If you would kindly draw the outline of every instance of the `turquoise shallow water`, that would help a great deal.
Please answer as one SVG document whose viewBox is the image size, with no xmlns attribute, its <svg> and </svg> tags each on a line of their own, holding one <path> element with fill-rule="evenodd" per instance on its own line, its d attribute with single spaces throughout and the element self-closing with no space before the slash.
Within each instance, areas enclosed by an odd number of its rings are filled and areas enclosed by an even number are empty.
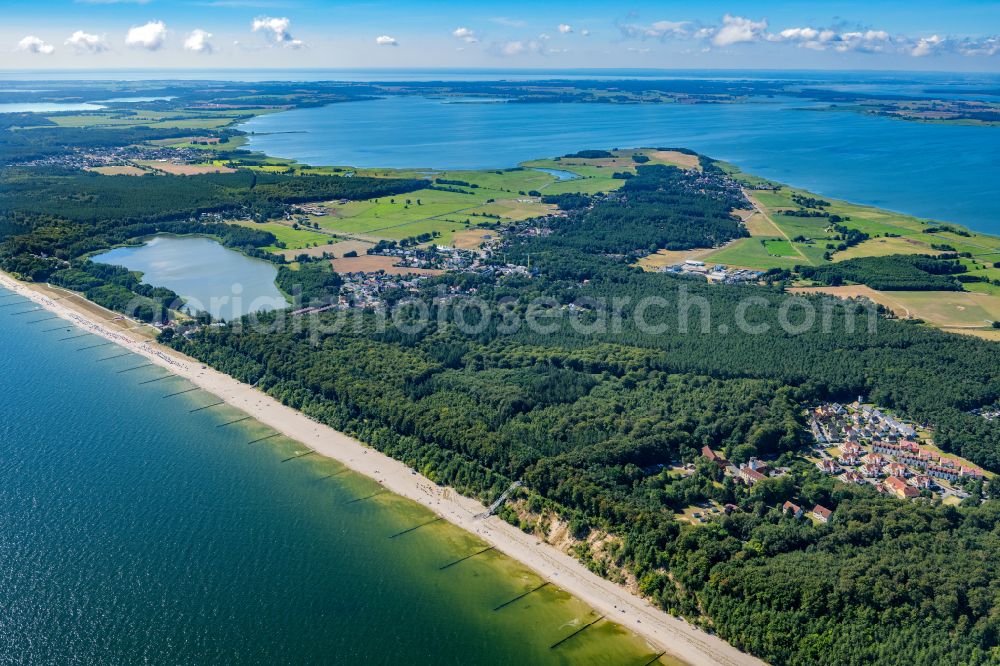
<svg viewBox="0 0 1000 666">
<path fill-rule="evenodd" d="M 986 233 L 1000 233 L 996 185 L 1000 180 L 1000 128 L 915 123 L 842 112 L 801 111 L 811 103 L 798 100 L 765 100 L 744 104 L 695 105 L 515 104 L 451 104 L 432 99 L 402 97 L 345 103 L 260 116 L 240 126 L 255 135 L 250 138 L 249 148 L 313 164 L 367 167 L 504 168 L 531 159 L 565 154 L 583 149 L 644 146 L 685 147 L 734 163 L 750 172 L 830 196 L 925 217 L 964 224 Z"/>
<path fill-rule="evenodd" d="M 165 398 L 190 386 L 177 378 L 141 384 L 166 374 L 159 368 L 136 368 L 145 361 L 114 346 L 86 348 L 104 341 L 53 321 L 33 324 L 47 313 L 11 316 L 22 308 L 10 307 L 0 317 L 0 605 L 0 660 L 4 663 L 116 664 L 293 663 L 449 664 L 640 664 L 654 655 L 640 639 L 604 622 L 555 650 L 548 647 L 594 617 L 585 606 L 550 587 L 496 613 L 493 607 L 541 583 L 539 578 L 507 559 L 490 552 L 442 571 L 438 567 L 484 547 L 471 536 L 441 521 L 392 540 L 387 536 L 432 518 L 428 510 L 389 494 L 349 504 L 379 489 L 373 481 L 348 473 L 327 477 L 343 468 L 314 456 L 282 463 L 302 447 L 277 438 L 251 446 L 247 443 L 270 432 L 260 425 L 216 427 L 241 415 L 226 407 L 190 412 L 217 400 L 200 392 Z"/>
</svg>

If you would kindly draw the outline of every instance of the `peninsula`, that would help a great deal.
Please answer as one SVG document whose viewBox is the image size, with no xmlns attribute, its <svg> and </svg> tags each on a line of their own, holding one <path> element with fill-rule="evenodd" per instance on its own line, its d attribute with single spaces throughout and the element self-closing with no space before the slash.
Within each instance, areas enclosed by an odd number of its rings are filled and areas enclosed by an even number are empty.
<svg viewBox="0 0 1000 666">
<path fill-rule="evenodd" d="M 1000 239 L 962 227 L 839 201 L 752 175 L 682 147 L 592 148 L 493 170 L 406 170 L 309 165 L 242 150 L 241 119 L 280 110 L 244 93 L 240 101 L 171 99 L 172 108 L 139 107 L 81 114 L 8 117 L 3 141 L 1 283 L 85 330 L 115 342 L 203 388 L 271 428 L 378 481 L 388 490 L 423 504 L 686 663 L 846 663 L 937 654 L 943 660 L 986 664 L 996 649 L 995 517 L 1000 466 L 996 333 L 1000 312 Z M 147 284 L 139 274 L 90 260 L 96 253 L 163 234 L 197 234 L 277 266 L 277 285 L 293 302 L 287 309 L 220 321 L 162 284 Z"/>
</svg>

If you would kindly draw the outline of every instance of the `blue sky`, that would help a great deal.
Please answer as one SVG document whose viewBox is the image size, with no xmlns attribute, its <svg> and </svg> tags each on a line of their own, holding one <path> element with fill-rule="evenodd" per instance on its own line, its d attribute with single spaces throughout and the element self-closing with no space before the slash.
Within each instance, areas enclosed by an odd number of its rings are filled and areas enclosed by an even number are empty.
<svg viewBox="0 0 1000 666">
<path fill-rule="evenodd" d="M 517 0 L 490 2 L 427 0 L 419 2 L 339 2 L 331 0 L 4 0 L 0 34 L 0 68 L 273 67 L 435 67 L 556 68 L 610 67 L 691 68 L 902 69 L 1000 72 L 1000 2 L 980 0 L 885 2 L 751 2 L 607 1 L 550 2 Z"/>
</svg>

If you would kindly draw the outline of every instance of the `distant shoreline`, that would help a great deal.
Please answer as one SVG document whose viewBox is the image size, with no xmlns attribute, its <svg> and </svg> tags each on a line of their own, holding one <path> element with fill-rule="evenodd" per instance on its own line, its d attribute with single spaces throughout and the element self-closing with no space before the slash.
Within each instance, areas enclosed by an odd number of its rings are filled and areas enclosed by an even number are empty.
<svg viewBox="0 0 1000 666">
<path fill-rule="evenodd" d="M 112 330 L 83 310 L 52 299 L 37 287 L 17 280 L 0 270 L 0 286 L 18 293 L 81 329 L 109 340 L 194 384 L 284 435 L 376 481 L 392 492 L 427 507 L 449 522 L 479 537 L 501 552 L 529 567 L 548 581 L 583 601 L 612 621 L 639 635 L 671 656 L 693 666 L 758 666 L 765 663 L 739 650 L 724 641 L 662 611 L 618 585 L 596 575 L 570 556 L 505 522 L 498 517 L 480 518 L 487 508 L 481 503 L 438 485 L 399 462 L 338 431 L 317 422 L 252 387 L 153 341 L 139 339 L 123 331 Z"/>
</svg>

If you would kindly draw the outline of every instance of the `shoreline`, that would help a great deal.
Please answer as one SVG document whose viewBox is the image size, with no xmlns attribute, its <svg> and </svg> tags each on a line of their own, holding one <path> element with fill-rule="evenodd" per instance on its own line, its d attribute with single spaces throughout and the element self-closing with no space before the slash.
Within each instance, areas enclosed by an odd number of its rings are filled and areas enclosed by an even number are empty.
<svg viewBox="0 0 1000 666">
<path fill-rule="evenodd" d="M 746 163 L 746 159 L 720 157 L 721 153 L 704 147 L 693 150 L 716 161 L 732 165 L 745 174 L 752 175 L 798 190 L 851 205 L 870 208 L 931 223 L 946 224 L 962 228 L 976 235 L 1000 237 L 1000 229 L 986 229 L 987 220 L 983 222 L 983 229 L 977 222 L 974 226 L 967 222 L 957 221 L 941 216 L 913 211 L 909 212 L 875 201 L 866 201 L 864 196 L 822 191 L 817 185 L 793 184 L 782 179 L 786 176 L 777 175 L 767 176 L 758 172 L 761 166 L 753 167 Z M 459 166 L 447 167 L 441 166 L 421 167 L 404 165 L 390 166 L 383 164 L 371 164 L 362 167 L 363 161 L 356 164 L 323 164 L 302 156 L 279 155 L 280 151 L 268 150 L 248 140 L 242 147 L 250 152 L 285 160 L 293 164 L 308 165 L 319 169 L 338 167 L 342 168 L 375 171 L 417 172 L 444 173 L 462 171 L 488 172 L 500 169 L 523 168 L 523 163 L 548 158 L 542 157 L 529 157 L 504 166 Z M 310 133 L 308 130 L 298 130 L 267 132 L 256 132 L 244 128 L 260 118 L 285 115 L 292 112 L 320 109 L 341 104 L 370 102 L 375 100 L 349 100 L 344 102 L 334 102 L 314 107 L 295 107 L 236 121 L 226 127 L 245 133 L 246 137 L 286 134 Z M 925 125 L 936 125 L 990 129 L 999 125 L 979 125 L 941 122 L 919 121 L 881 115 L 852 112 L 861 117 Z M 604 144 L 605 148 L 638 150 L 653 147 L 640 142 L 634 146 L 628 141 L 616 144 Z M 378 98 L 379 100 L 416 98 L 447 103 L 446 99 L 404 94 Z M 710 103 L 699 103 L 692 106 L 717 106 Z M 611 103 L 607 106 L 634 106 L 630 104 L 617 104 Z M 684 147 L 689 147 L 693 140 L 683 141 Z M 641 106 L 657 106 L 663 103 L 655 103 Z"/>
<path fill-rule="evenodd" d="M 692 666 L 759 666 L 764 662 L 735 648 L 724 641 L 660 610 L 616 584 L 597 576 L 572 557 L 505 522 L 496 516 L 480 518 L 487 508 L 477 501 L 440 486 L 393 459 L 349 436 L 320 423 L 250 386 L 159 344 L 107 326 L 85 310 L 67 303 L 68 299 L 56 301 L 33 284 L 21 282 L 0 270 L 0 286 L 17 293 L 81 329 L 108 340 L 187 380 L 285 436 L 378 482 L 389 491 L 423 505 L 449 522 L 476 536 L 603 614 L 610 620 L 631 631 L 666 653 Z"/>
</svg>

